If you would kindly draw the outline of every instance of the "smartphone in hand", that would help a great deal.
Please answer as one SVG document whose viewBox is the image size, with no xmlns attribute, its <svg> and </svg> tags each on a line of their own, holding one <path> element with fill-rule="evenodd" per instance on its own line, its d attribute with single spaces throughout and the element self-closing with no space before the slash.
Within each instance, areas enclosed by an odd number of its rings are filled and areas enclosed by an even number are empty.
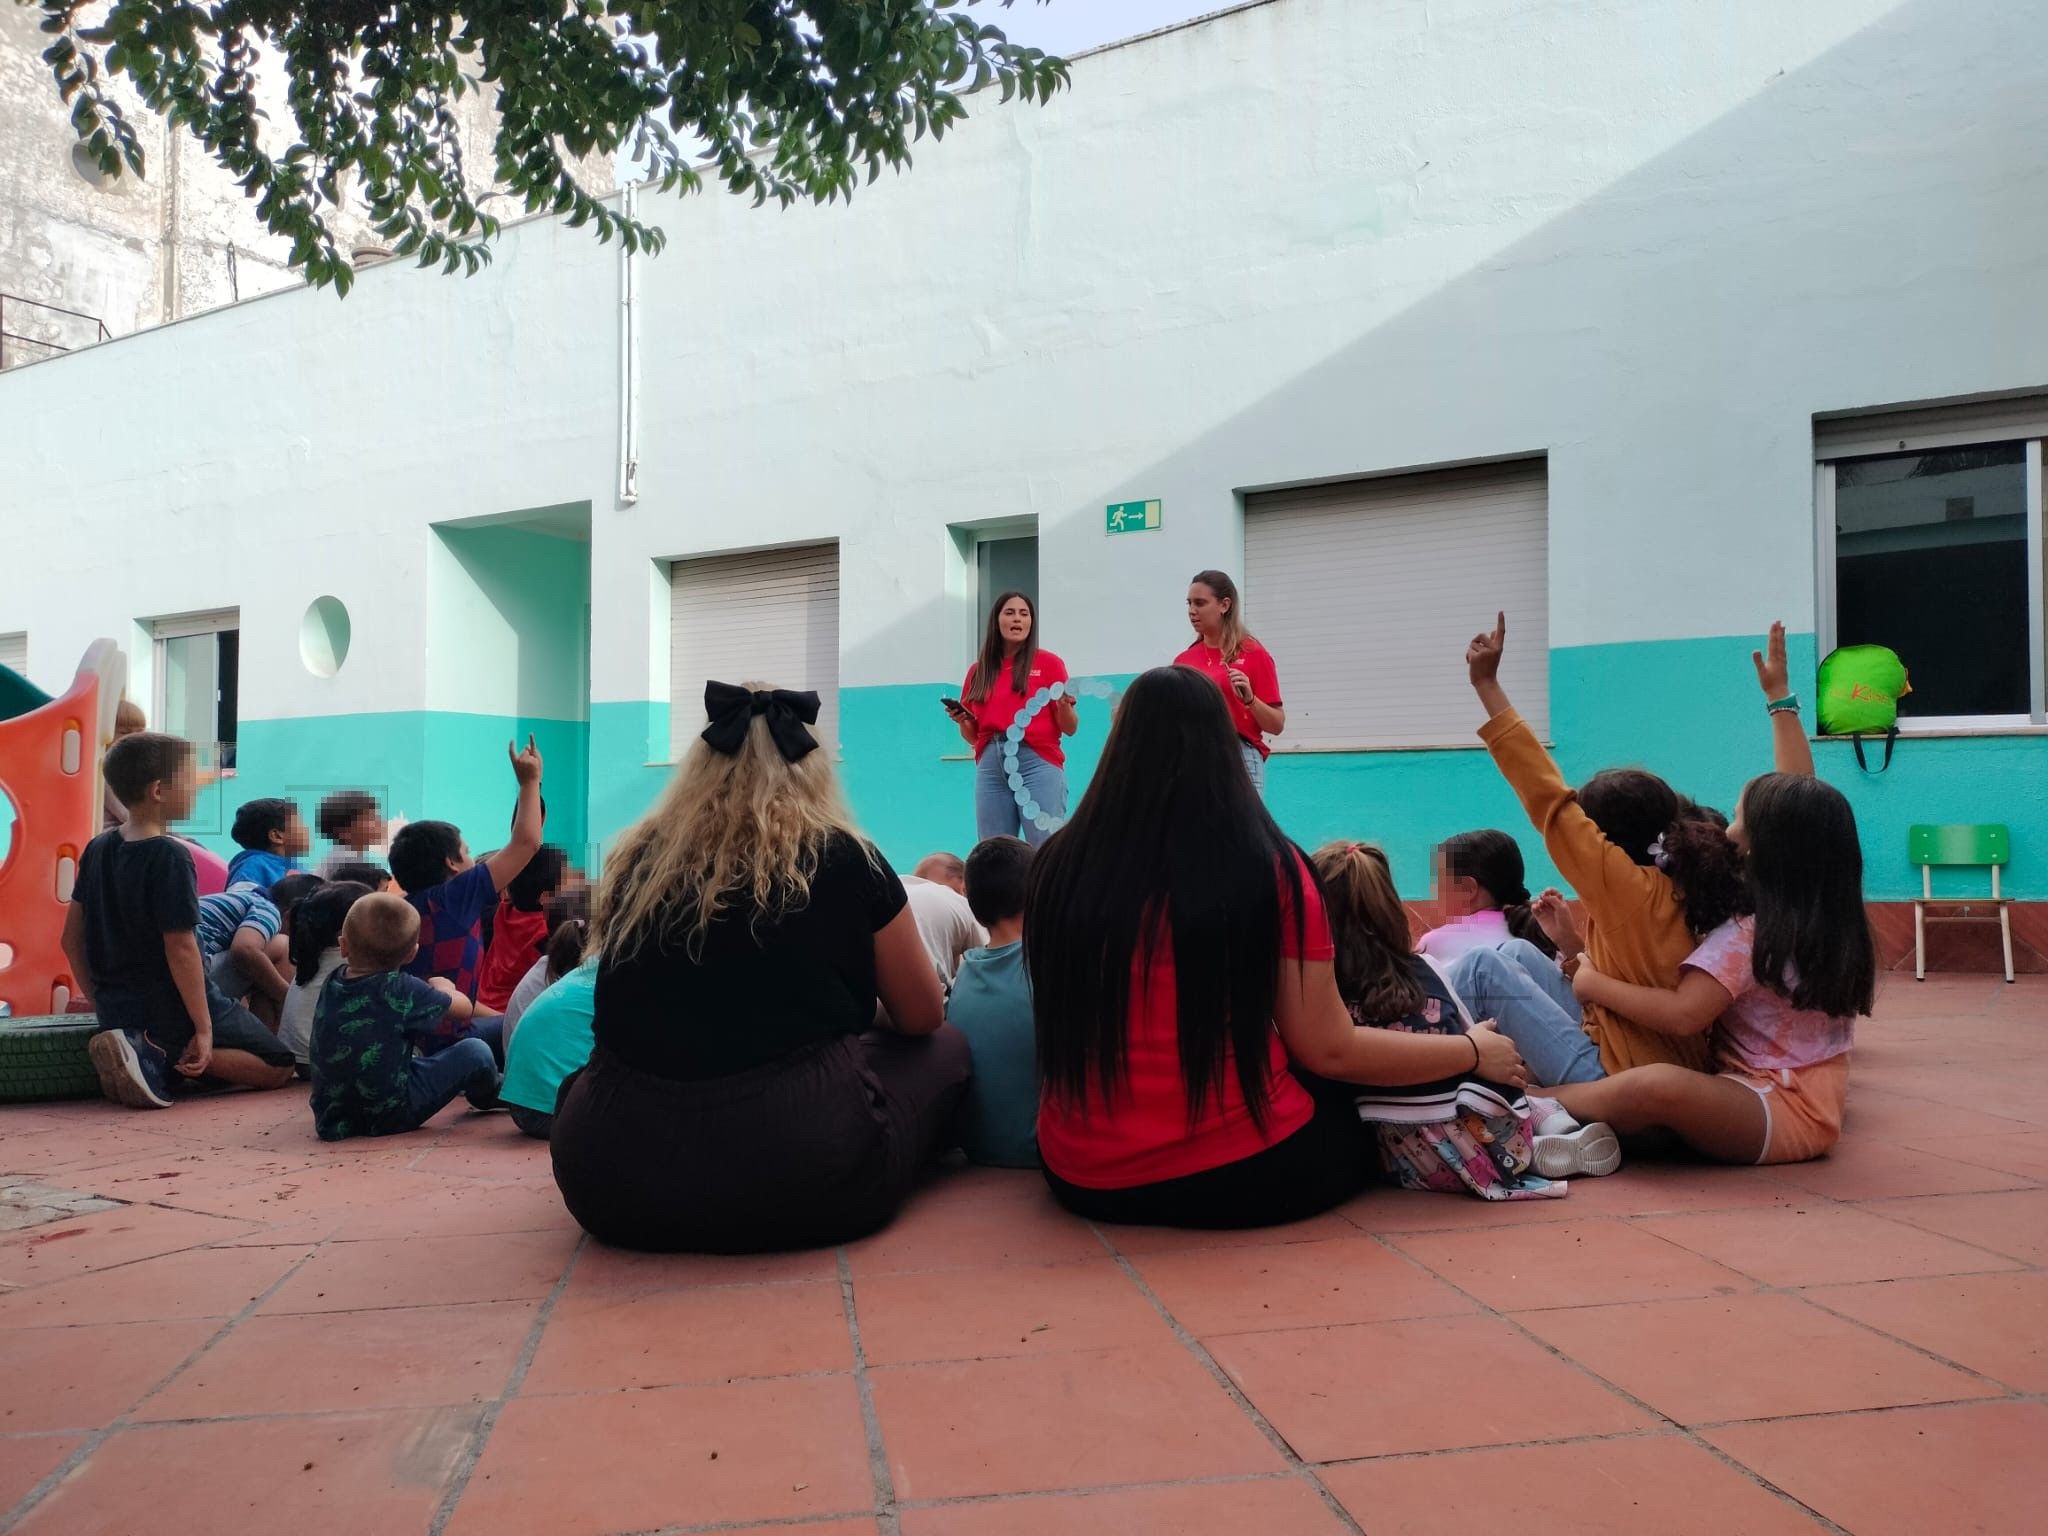
<svg viewBox="0 0 2048 1536">
<path fill-rule="evenodd" d="M 941 702 L 943 707 L 950 716 L 958 721 L 973 718 L 961 699 L 954 697 L 942 697 Z"/>
</svg>

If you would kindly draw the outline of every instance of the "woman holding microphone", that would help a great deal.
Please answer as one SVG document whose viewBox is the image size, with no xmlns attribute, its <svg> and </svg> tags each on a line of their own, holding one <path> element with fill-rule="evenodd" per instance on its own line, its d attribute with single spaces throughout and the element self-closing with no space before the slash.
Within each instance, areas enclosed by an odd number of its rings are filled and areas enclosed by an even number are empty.
<svg viewBox="0 0 2048 1536">
<path fill-rule="evenodd" d="M 1074 734 L 1079 724 L 1073 698 L 1062 691 L 1028 720 L 1016 754 L 1016 770 L 1024 785 L 1021 794 L 1010 789 L 1002 739 L 1038 691 L 1068 681 L 1068 670 L 1057 655 L 1039 648 L 1033 601 L 1020 591 L 1002 593 L 991 608 L 980 653 L 966 675 L 961 699 L 945 699 L 943 705 L 976 756 L 975 799 L 978 840 L 1004 835 L 1017 836 L 1036 847 L 1052 834 L 1023 815 L 1022 801 L 1035 802 L 1043 816 L 1059 823 L 1065 816 L 1066 792 L 1062 738 Z"/>
<path fill-rule="evenodd" d="M 1239 592 L 1229 574 L 1209 569 L 1194 576 L 1187 594 L 1187 614 L 1197 638 L 1174 662 L 1204 673 L 1222 689 L 1247 770 L 1258 793 L 1264 795 L 1266 760 L 1271 751 L 1267 738 L 1284 730 L 1286 718 L 1273 657 L 1244 627 Z"/>
</svg>

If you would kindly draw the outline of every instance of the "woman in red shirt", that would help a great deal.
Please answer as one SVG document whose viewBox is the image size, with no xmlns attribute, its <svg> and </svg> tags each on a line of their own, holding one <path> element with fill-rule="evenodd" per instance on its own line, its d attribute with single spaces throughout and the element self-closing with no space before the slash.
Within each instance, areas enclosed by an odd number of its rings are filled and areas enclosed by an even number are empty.
<svg viewBox="0 0 2048 1536">
<path fill-rule="evenodd" d="M 1520 1086 L 1527 1078 L 1515 1046 L 1485 1024 L 1463 1035 L 1404 1034 L 1354 1026 L 1335 985 L 1331 930 L 1309 865 L 1267 814 L 1241 764 L 1238 741 L 1219 691 L 1186 667 L 1147 671 L 1125 692 L 1089 790 L 1065 831 L 1033 860 L 1024 924 L 1043 1088 L 1037 1134 L 1049 1185 L 1063 1205 L 1089 1219 L 1196 1227 L 1250 1227 L 1301 1219 L 1341 1202 L 1361 1188 L 1376 1154 L 1347 1093 L 1314 1100 L 1289 1067 L 1338 1083 L 1417 1084 L 1466 1073 Z"/>
<path fill-rule="evenodd" d="M 1266 759 L 1271 754 L 1267 738 L 1284 730 L 1286 718 L 1273 657 L 1243 626 L 1241 597 L 1232 578 L 1220 570 L 1206 570 L 1193 577 L 1187 596 L 1187 613 L 1197 639 L 1175 659 L 1175 664 L 1203 672 L 1222 690 L 1239 740 L 1243 763 L 1261 797 L 1264 793 Z"/>
<path fill-rule="evenodd" d="M 1073 698 L 1063 690 L 1069 674 L 1059 656 L 1039 648 L 1033 602 L 1025 593 L 1003 593 L 991 608 L 979 657 L 966 674 L 961 700 L 944 700 L 944 707 L 976 754 L 975 797 L 978 841 L 1000 835 L 1019 836 L 1034 846 L 1042 844 L 1064 819 L 1067 799 L 1062 738 L 1074 734 L 1078 724 Z M 1036 696 L 1047 689 L 1058 689 L 1024 725 L 1019 739 L 1009 736 L 1018 718 Z"/>
</svg>

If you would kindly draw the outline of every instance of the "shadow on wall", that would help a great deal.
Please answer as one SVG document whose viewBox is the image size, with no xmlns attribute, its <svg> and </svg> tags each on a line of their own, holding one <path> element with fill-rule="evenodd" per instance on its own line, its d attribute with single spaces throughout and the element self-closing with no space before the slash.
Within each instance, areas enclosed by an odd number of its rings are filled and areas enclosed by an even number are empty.
<svg viewBox="0 0 2048 1536">
<path fill-rule="evenodd" d="M 1394 314 L 1278 390 L 1040 521 L 1050 613 L 1072 601 L 1128 604 L 1136 560 L 1194 568 L 1238 559 L 1219 517 L 1204 540 L 1178 537 L 1173 501 L 1214 505 L 1238 489 L 1546 450 L 1549 454 L 1552 613 L 1598 612 L 1597 629 L 1654 635 L 1664 592 L 1727 591 L 1725 637 L 1554 648 L 1551 654 L 1553 730 L 1560 761 L 1575 779 L 1615 762 L 1645 765 L 1701 799 L 1732 808 L 1743 781 L 1770 764 L 1746 653 L 1769 620 L 1812 611 L 1811 413 L 2041 383 L 2048 351 L 1967 272 L 1972 232 L 1999 230 L 1997 251 L 2048 250 L 2048 94 L 1983 76 L 1983 58 L 2033 48 L 2020 7 L 1988 5 L 1964 28 L 1947 0 L 1909 0 L 1879 22 L 1759 89 L 1755 97 Z M 1527 826 L 1483 752 L 1384 752 L 1278 757 L 1268 793 L 1281 824 L 1304 845 L 1341 835 L 1384 842 L 1408 895 L 1425 891 L 1430 845 L 1475 825 Z M 1822 771 L 1851 795 L 1862 822 L 1871 897 L 1905 895 L 1918 881 L 1904 861 L 1905 825 L 1915 820 L 2009 820 L 2015 827 L 2014 889 L 2048 889 L 2048 740 L 2015 738 L 1994 742 L 1907 742 L 1883 779 L 1857 774 L 1845 748 L 1821 748 Z M 950 671 L 924 685 L 854 690 L 843 714 L 847 782 L 863 821 L 894 859 L 971 838 L 971 786 L 935 700 L 958 680 Z M 1109 502 L 1168 487 L 1168 534 L 1138 536 L 1099 558 L 1082 558 Z M 880 656 L 944 631 L 931 599 L 870 643 Z M 1417 669 L 1446 691 L 1467 688 L 1460 655 L 1390 655 L 1371 664 Z M 1156 662 L 1184 644 L 1180 613 L 1161 612 Z M 1346 250 L 1372 291 L 1376 240 Z M 1328 400 L 1347 401 L 1353 432 L 1328 432 Z M 1856 118 L 1837 110 L 1846 83 L 1872 105 Z M 1072 779 L 1078 792 L 1091 761 L 1086 724 Z M 1490 594 L 1472 591 L 1473 629 L 1492 614 Z M 1870 295 L 1891 300 L 1887 325 L 1870 324 Z M 1530 835 L 1531 876 L 1551 878 Z M 1796 662 L 1811 677 L 1811 634 Z"/>
</svg>

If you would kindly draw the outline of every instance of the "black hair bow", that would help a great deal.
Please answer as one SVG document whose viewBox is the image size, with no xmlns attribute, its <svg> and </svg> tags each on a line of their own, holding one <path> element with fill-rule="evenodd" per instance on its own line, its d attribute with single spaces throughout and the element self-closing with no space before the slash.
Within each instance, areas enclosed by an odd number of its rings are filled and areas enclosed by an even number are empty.
<svg viewBox="0 0 2048 1536">
<path fill-rule="evenodd" d="M 815 724 L 821 708 L 817 692 L 780 690 L 754 692 L 726 683 L 711 681 L 706 684 L 704 698 L 709 722 L 700 737 L 717 752 L 731 757 L 740 751 L 753 717 L 765 715 L 775 745 L 785 760 L 794 764 L 820 745 L 807 727 Z"/>
</svg>

